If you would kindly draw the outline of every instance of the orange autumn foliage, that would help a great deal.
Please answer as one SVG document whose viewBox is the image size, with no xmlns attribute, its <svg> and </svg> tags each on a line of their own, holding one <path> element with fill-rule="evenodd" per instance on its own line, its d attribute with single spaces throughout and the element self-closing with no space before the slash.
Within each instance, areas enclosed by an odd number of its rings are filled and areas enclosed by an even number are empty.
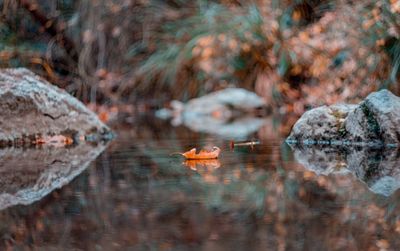
<svg viewBox="0 0 400 251">
<path fill-rule="evenodd" d="M 218 158 L 221 151 L 221 149 L 215 146 L 214 146 L 211 151 L 206 150 L 202 149 L 199 153 L 196 153 L 196 148 L 194 148 L 184 153 L 179 153 L 187 159 L 190 160 L 212 159 L 216 159 Z"/>
</svg>

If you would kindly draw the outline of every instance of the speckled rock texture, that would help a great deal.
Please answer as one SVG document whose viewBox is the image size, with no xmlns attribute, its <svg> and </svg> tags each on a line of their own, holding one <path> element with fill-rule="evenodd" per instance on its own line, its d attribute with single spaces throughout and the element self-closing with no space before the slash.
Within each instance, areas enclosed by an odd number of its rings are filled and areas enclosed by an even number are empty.
<svg viewBox="0 0 400 251">
<path fill-rule="evenodd" d="M 18 68 L 14 69 L 0 69 L 0 145 L 9 145 L 18 142 L 23 142 L 38 135 L 66 135 L 76 137 L 87 136 L 98 139 L 110 133 L 110 129 L 99 120 L 95 114 L 88 109 L 79 101 L 64 91 L 52 85 L 25 68 Z"/>
<path fill-rule="evenodd" d="M 293 128 L 289 138 L 293 140 L 319 140 L 317 141 L 334 140 L 332 139 L 338 140 L 342 138 L 344 133 L 344 123 L 349 113 L 356 109 L 357 105 L 349 105 L 344 104 L 340 105 L 325 106 L 319 107 L 306 112 L 296 123 Z"/>
<path fill-rule="evenodd" d="M 396 96 L 386 89 L 378 92 L 372 93 L 363 101 L 359 104 L 357 108 L 349 114 L 348 118 L 345 123 L 345 127 L 349 135 L 356 140 L 361 141 L 376 140 L 381 141 L 386 144 L 400 144 L 400 98 Z"/>
<path fill-rule="evenodd" d="M 347 104 L 328 106 L 324 106 L 313 109 L 303 114 L 293 127 L 292 131 L 287 140 L 287 142 L 294 144 L 312 144 L 316 143 L 336 145 L 360 145 L 383 146 L 399 146 L 400 142 L 400 98 L 396 96 L 386 89 L 381 91 L 372 93 L 358 105 L 351 105 Z"/>
</svg>

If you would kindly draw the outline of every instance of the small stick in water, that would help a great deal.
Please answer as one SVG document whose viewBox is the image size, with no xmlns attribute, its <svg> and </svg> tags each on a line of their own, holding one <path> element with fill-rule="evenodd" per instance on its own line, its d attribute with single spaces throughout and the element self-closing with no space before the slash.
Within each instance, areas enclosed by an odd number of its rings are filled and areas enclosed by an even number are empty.
<svg viewBox="0 0 400 251">
<path fill-rule="evenodd" d="M 230 143 L 230 148 L 232 151 L 235 147 L 236 146 L 250 146 L 253 150 L 255 145 L 259 145 L 261 143 L 258 141 L 254 141 L 240 142 L 234 143 L 236 142 L 232 141 Z"/>
</svg>

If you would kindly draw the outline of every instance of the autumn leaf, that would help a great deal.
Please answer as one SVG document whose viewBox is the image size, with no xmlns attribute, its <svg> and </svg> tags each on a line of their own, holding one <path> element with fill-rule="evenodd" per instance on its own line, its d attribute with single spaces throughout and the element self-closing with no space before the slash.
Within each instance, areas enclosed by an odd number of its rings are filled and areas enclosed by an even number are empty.
<svg viewBox="0 0 400 251">
<path fill-rule="evenodd" d="M 178 153 L 181 155 L 185 157 L 186 159 L 191 160 L 217 159 L 221 151 L 219 147 L 214 146 L 211 151 L 206 150 L 202 149 L 199 153 L 196 153 L 196 148 L 194 148 L 184 153 Z"/>
</svg>

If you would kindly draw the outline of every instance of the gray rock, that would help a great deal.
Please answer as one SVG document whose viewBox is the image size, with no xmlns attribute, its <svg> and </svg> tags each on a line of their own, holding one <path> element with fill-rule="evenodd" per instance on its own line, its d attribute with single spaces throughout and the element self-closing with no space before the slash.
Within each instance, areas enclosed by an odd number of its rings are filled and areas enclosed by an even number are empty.
<svg viewBox="0 0 400 251">
<path fill-rule="evenodd" d="M 381 90 L 381 91 L 370 94 L 365 100 L 361 102 L 355 110 L 350 113 L 345 123 L 345 127 L 351 137 L 356 140 L 364 142 L 371 140 L 378 140 L 385 144 L 396 144 L 400 142 L 400 98 L 394 95 L 389 90 Z"/>
<path fill-rule="evenodd" d="M 264 100 L 256 94 L 241 88 L 229 88 L 218 91 L 193 99 L 186 103 L 174 100 L 171 103 L 172 110 L 168 114 L 165 109 L 161 110 L 157 113 L 160 118 L 181 116 L 189 118 L 195 116 L 215 116 L 217 113 L 220 118 L 227 119 L 238 114 L 236 112 L 243 112 L 245 113 L 253 110 L 257 108 L 261 108 L 267 106 Z"/>
<path fill-rule="evenodd" d="M 219 111 L 232 110 L 230 109 L 241 110 L 249 110 L 265 106 L 265 101 L 260 97 L 254 93 L 241 88 L 228 88 L 218 91 L 214 92 L 204 96 L 190 100 L 184 107 L 184 112 L 190 112 L 191 114 L 204 115 L 210 115 L 214 112 Z"/>
<path fill-rule="evenodd" d="M 29 142 L 36 135 L 55 135 L 59 134 L 77 137 L 84 136 L 89 136 L 98 139 L 110 133 L 110 129 L 99 120 L 95 114 L 88 109 L 79 101 L 64 91 L 52 85 L 25 68 L 19 68 L 15 69 L 0 69 L 0 145 L 11 144 L 16 141 L 20 142 L 23 141 Z M 92 136 L 97 134 L 97 138 Z"/>
<path fill-rule="evenodd" d="M 382 90 L 371 94 L 358 105 L 323 106 L 307 112 L 296 122 L 289 137 L 288 141 L 294 150 L 295 158 L 308 169 L 313 171 L 320 175 L 327 175 L 333 173 L 352 173 L 360 180 L 367 184 L 370 190 L 378 194 L 389 196 L 400 187 L 400 158 L 396 147 L 400 142 L 400 99 L 387 90 Z M 318 143 L 313 145 L 309 143 Z"/>
<path fill-rule="evenodd" d="M 162 109 L 156 112 L 156 116 L 161 119 L 167 119 L 172 118 L 171 122 L 173 126 L 183 125 L 197 132 L 204 132 L 216 135 L 222 138 L 240 140 L 246 139 L 248 135 L 255 132 L 265 124 L 265 120 L 260 118 L 255 117 L 253 111 L 258 108 L 265 108 L 266 104 L 264 100 L 254 93 L 241 88 L 229 88 L 211 93 L 198 98 L 193 99 L 186 103 L 175 101 L 171 102 L 171 109 Z"/>
<path fill-rule="evenodd" d="M 296 122 L 292 129 L 289 139 L 298 141 L 307 140 L 323 141 L 326 140 L 338 140 L 342 137 L 341 134 L 343 131 L 345 119 L 346 119 L 348 114 L 353 111 L 358 106 L 354 105 L 350 105 L 342 104 L 340 105 L 324 106 L 313 109 L 304 113 L 302 117 Z"/>
<path fill-rule="evenodd" d="M 382 91 L 372 93 L 363 101 L 357 105 L 342 105 L 324 106 L 313 109 L 307 112 L 296 122 L 288 139 L 288 143 L 295 143 L 302 144 L 312 142 L 326 142 L 327 144 L 346 145 L 353 145 L 358 146 L 362 145 L 379 146 L 395 146 L 400 143 L 400 99 L 387 90 L 380 90 Z"/>
</svg>

